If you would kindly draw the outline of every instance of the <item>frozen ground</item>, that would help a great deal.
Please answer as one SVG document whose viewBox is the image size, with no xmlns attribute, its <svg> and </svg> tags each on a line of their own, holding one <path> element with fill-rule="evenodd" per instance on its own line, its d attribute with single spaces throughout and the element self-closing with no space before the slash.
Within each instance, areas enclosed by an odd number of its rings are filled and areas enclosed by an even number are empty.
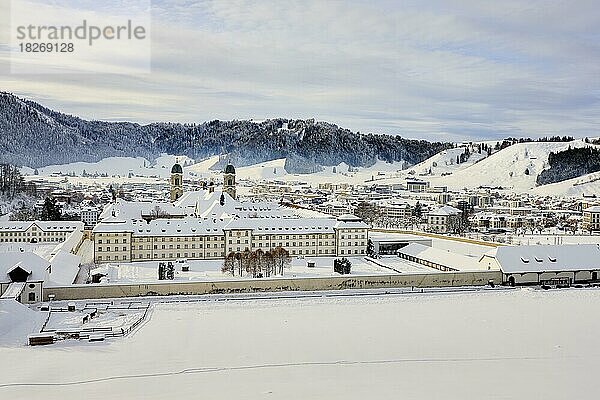
<svg viewBox="0 0 600 400">
<path fill-rule="evenodd" d="M 236 301 L 217 301 L 187 304 L 159 304 L 138 331 L 126 338 L 98 344 L 77 343 L 31 348 L 0 348 L 3 366 L 0 378 L 0 398 L 13 399 L 106 399 L 225 398 L 248 399 L 278 398 L 295 399 L 536 399 L 597 399 L 595 385 L 600 359 L 600 350 L 596 345 L 600 323 L 596 317 L 600 291 L 593 289 L 548 290 L 511 290 L 462 293 L 393 295 L 375 297 L 325 298 Z"/>
</svg>

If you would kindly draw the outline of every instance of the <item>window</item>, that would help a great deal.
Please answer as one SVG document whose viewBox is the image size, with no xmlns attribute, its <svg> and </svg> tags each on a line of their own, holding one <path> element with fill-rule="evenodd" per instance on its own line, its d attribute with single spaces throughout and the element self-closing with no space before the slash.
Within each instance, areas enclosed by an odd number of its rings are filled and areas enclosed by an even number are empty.
<svg viewBox="0 0 600 400">
<path fill-rule="evenodd" d="M 28 295 L 28 301 L 31 302 L 35 302 L 36 300 L 36 296 L 34 292 L 30 292 Z"/>
</svg>

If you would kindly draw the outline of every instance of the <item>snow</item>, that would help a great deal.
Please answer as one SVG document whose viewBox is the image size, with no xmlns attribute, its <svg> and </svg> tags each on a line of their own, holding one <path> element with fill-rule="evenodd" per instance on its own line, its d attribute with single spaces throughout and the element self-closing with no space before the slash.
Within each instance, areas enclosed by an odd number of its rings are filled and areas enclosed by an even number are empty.
<svg viewBox="0 0 600 400">
<path fill-rule="evenodd" d="M 236 169 L 236 179 L 252 179 L 256 180 L 281 178 L 287 175 L 285 168 L 285 158 L 284 158 L 244 167 L 240 167 Z"/>
<path fill-rule="evenodd" d="M 518 193 L 528 191 L 536 187 L 536 177 L 542 170 L 546 168 L 550 152 L 557 152 L 565 150 L 569 147 L 578 147 L 591 146 L 582 140 L 576 140 L 569 142 L 533 142 L 513 144 L 485 158 L 478 153 L 473 153 L 467 162 L 460 164 L 455 163 L 456 155 L 464 152 L 464 148 L 445 150 L 410 168 L 406 172 L 414 171 L 418 176 L 428 173 L 431 167 L 432 175 L 422 176 L 432 187 L 441 186 L 447 186 L 450 190 L 470 189 L 482 186 L 502 187 Z M 573 186 L 569 183 L 555 186 L 547 191 L 550 195 L 565 196 L 580 191 L 588 193 L 596 186 L 588 188 L 584 187 L 574 190 L 569 189 Z M 382 183 L 394 184 L 403 182 L 410 175 L 404 173 L 392 179 L 383 179 Z M 545 193 L 544 189 L 536 188 L 537 193 Z M 438 167 L 433 167 L 433 162 L 437 163 Z M 454 159 L 454 164 L 449 163 Z M 529 174 L 524 173 L 529 169 Z"/>
<path fill-rule="evenodd" d="M 15 300 L 2 298 L 0 301 L 0 346 L 18 346 L 27 344 L 27 335 L 38 333 L 45 319 L 46 314 L 39 312 L 35 312 L 24 305 L 19 303 Z M 1 394 L 2 390 L 0 388 L 0 397 L 4 397 Z M 4 364 L 7 368 L 9 364 Z M 1 383 L 4 378 L 0 378 Z M 6 359 L 1 361 L 5 363 Z M 1 354 L 4 350 L 0 350 Z M 7 369 L 3 367 L 3 371 Z"/>
<path fill-rule="evenodd" d="M 84 398 L 91 400 L 111 398 L 144 399 L 184 398 L 210 398 L 363 399 L 367 398 L 448 399 L 566 399 L 594 399 L 598 396 L 590 383 L 596 381 L 600 350 L 596 344 L 600 323 L 596 317 L 600 290 L 571 289 L 549 291 L 517 290 L 432 294 L 284 299 L 211 301 L 187 304 L 159 304 L 149 320 L 131 336 L 102 343 L 66 343 L 42 347 L 2 349 L 3 371 L 0 386 L 0 397 L 10 399 L 41 398 L 47 399 Z"/>
<path fill-rule="evenodd" d="M 408 169 L 414 171 L 417 175 L 428 174 L 431 169 L 432 174 L 439 175 L 443 173 L 450 173 L 467 168 L 468 167 L 485 158 L 487 154 L 486 152 L 479 153 L 470 148 L 471 154 L 469 158 L 464 163 L 456 164 L 456 159 L 465 152 L 465 147 L 459 147 L 455 148 L 444 150 L 424 161 Z"/>
<path fill-rule="evenodd" d="M 431 187 L 446 186 L 452 190 L 484 186 L 501 187 L 519 193 L 530 191 L 539 195 L 576 196 L 600 192 L 600 172 L 553 184 L 536 187 L 536 177 L 546 167 L 550 152 L 559 152 L 571 147 L 592 146 L 581 139 L 568 142 L 533 142 L 513 144 L 487 157 L 485 152 L 479 153 L 472 149 L 469 159 L 463 163 L 456 165 L 456 157 L 464 152 L 464 146 L 445 150 L 410 168 L 403 161 L 391 163 L 379 160 L 373 166 L 353 168 L 344 163 L 334 166 L 325 166 L 322 171 L 310 174 L 289 174 L 285 169 L 285 158 L 274 160 L 237 168 L 237 180 L 272 181 L 291 183 L 306 183 L 314 187 L 327 182 L 339 184 L 345 183 L 355 185 L 374 183 L 391 184 L 403 184 L 407 178 L 421 178 L 427 180 Z M 184 156 L 165 155 L 150 162 L 144 158 L 112 157 L 93 163 L 77 163 L 39 168 L 38 173 L 48 181 L 62 182 L 66 177 L 56 176 L 57 172 L 81 174 L 85 168 L 87 173 L 106 173 L 110 177 L 67 177 L 69 183 L 90 185 L 103 184 L 144 183 L 148 184 L 165 183 L 172 165 L 178 160 L 183 165 L 185 179 L 211 179 L 219 183 L 222 178 L 221 169 L 214 169 L 223 156 L 213 156 L 197 162 Z M 34 171 L 24 167 L 23 172 L 31 175 Z M 131 172 L 136 176 L 128 177 Z"/>
<path fill-rule="evenodd" d="M 600 172 L 597 172 L 588 174 L 575 178 L 559 182 L 541 186 L 534 188 L 530 193 L 537 195 L 548 196 L 578 197 L 600 193 Z"/>
<path fill-rule="evenodd" d="M 399 250 L 400 253 L 414 257 L 458 270 L 463 271 L 471 271 L 486 270 L 487 268 L 480 264 L 476 258 L 467 256 L 460 254 L 427 246 L 417 243 L 412 243 Z"/>
<path fill-rule="evenodd" d="M 105 283 L 125 283 L 154 282 L 158 281 L 158 261 L 151 261 L 147 262 L 135 262 L 131 263 L 107 264 L 92 270 L 92 274 L 99 273 L 107 275 L 108 279 Z M 308 258 L 292 258 L 289 268 L 285 269 L 283 278 L 325 277 L 340 276 L 333 271 L 333 262 L 336 257 L 312 257 Z M 175 275 L 175 281 L 204 281 L 227 280 L 237 280 L 241 279 L 238 275 L 233 276 L 221 272 L 223 260 L 188 260 L 187 264 L 190 270 L 185 272 L 178 270 Z M 387 268 L 380 266 L 361 257 L 349 257 L 352 264 L 352 275 L 365 275 L 390 274 L 394 272 Z M 404 272 L 411 272 L 415 269 L 410 267 L 413 263 L 404 262 L 408 266 Z M 256 279 L 249 275 L 245 274 L 242 279 Z M 314 262 L 316 267 L 307 267 L 308 262 Z M 277 278 L 276 275 L 270 278 Z"/>
</svg>

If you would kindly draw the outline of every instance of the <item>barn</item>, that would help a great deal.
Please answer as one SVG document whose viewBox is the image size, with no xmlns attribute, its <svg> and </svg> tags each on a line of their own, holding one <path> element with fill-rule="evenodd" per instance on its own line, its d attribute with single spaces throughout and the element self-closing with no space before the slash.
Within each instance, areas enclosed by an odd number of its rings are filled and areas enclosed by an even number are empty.
<svg viewBox="0 0 600 400">
<path fill-rule="evenodd" d="M 497 267 L 503 272 L 503 284 L 514 285 L 555 285 L 566 286 L 578 283 L 588 283 L 600 281 L 600 244 L 568 244 L 566 245 L 539 245 L 517 246 L 504 246 L 498 247 L 483 255 L 479 262 L 484 266 L 491 268 Z"/>
</svg>

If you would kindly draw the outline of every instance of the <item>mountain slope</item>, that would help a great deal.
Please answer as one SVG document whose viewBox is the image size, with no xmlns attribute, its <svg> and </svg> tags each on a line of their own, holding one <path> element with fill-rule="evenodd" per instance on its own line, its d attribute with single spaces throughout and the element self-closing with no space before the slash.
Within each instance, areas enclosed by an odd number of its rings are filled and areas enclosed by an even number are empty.
<svg viewBox="0 0 600 400">
<path fill-rule="evenodd" d="M 446 186 L 453 191 L 465 188 L 476 188 L 481 186 L 500 187 L 520 192 L 531 190 L 537 186 L 536 179 L 540 173 L 548 168 L 548 158 L 551 152 L 557 153 L 570 148 L 586 147 L 591 145 L 581 140 L 574 140 L 569 142 L 531 142 L 517 143 L 495 152 L 489 156 L 471 152 L 470 158 L 464 163 L 456 164 L 455 157 L 465 151 L 461 148 L 445 150 L 403 172 L 402 176 L 385 180 L 386 183 L 398 183 L 410 176 L 417 177 L 430 182 L 431 186 Z"/>
<path fill-rule="evenodd" d="M 371 166 L 379 159 L 387 162 L 402 161 L 415 164 L 451 146 L 450 144 L 404 139 L 398 136 L 355 133 L 330 123 L 304 120 L 273 119 L 260 122 L 244 121 L 212 121 L 199 124 L 155 123 L 146 125 L 124 122 L 89 121 L 50 110 L 34 102 L 20 99 L 12 94 L 0 93 L 0 161 L 35 167 L 82 162 L 95 162 L 108 157 L 142 157 L 151 160 L 163 153 L 184 155 L 194 159 L 206 158 L 213 155 L 227 153 L 231 161 L 240 166 L 278 159 L 286 158 L 286 171 L 291 172 L 316 172 L 324 165 L 337 165 L 342 162 L 355 166 Z"/>
</svg>

